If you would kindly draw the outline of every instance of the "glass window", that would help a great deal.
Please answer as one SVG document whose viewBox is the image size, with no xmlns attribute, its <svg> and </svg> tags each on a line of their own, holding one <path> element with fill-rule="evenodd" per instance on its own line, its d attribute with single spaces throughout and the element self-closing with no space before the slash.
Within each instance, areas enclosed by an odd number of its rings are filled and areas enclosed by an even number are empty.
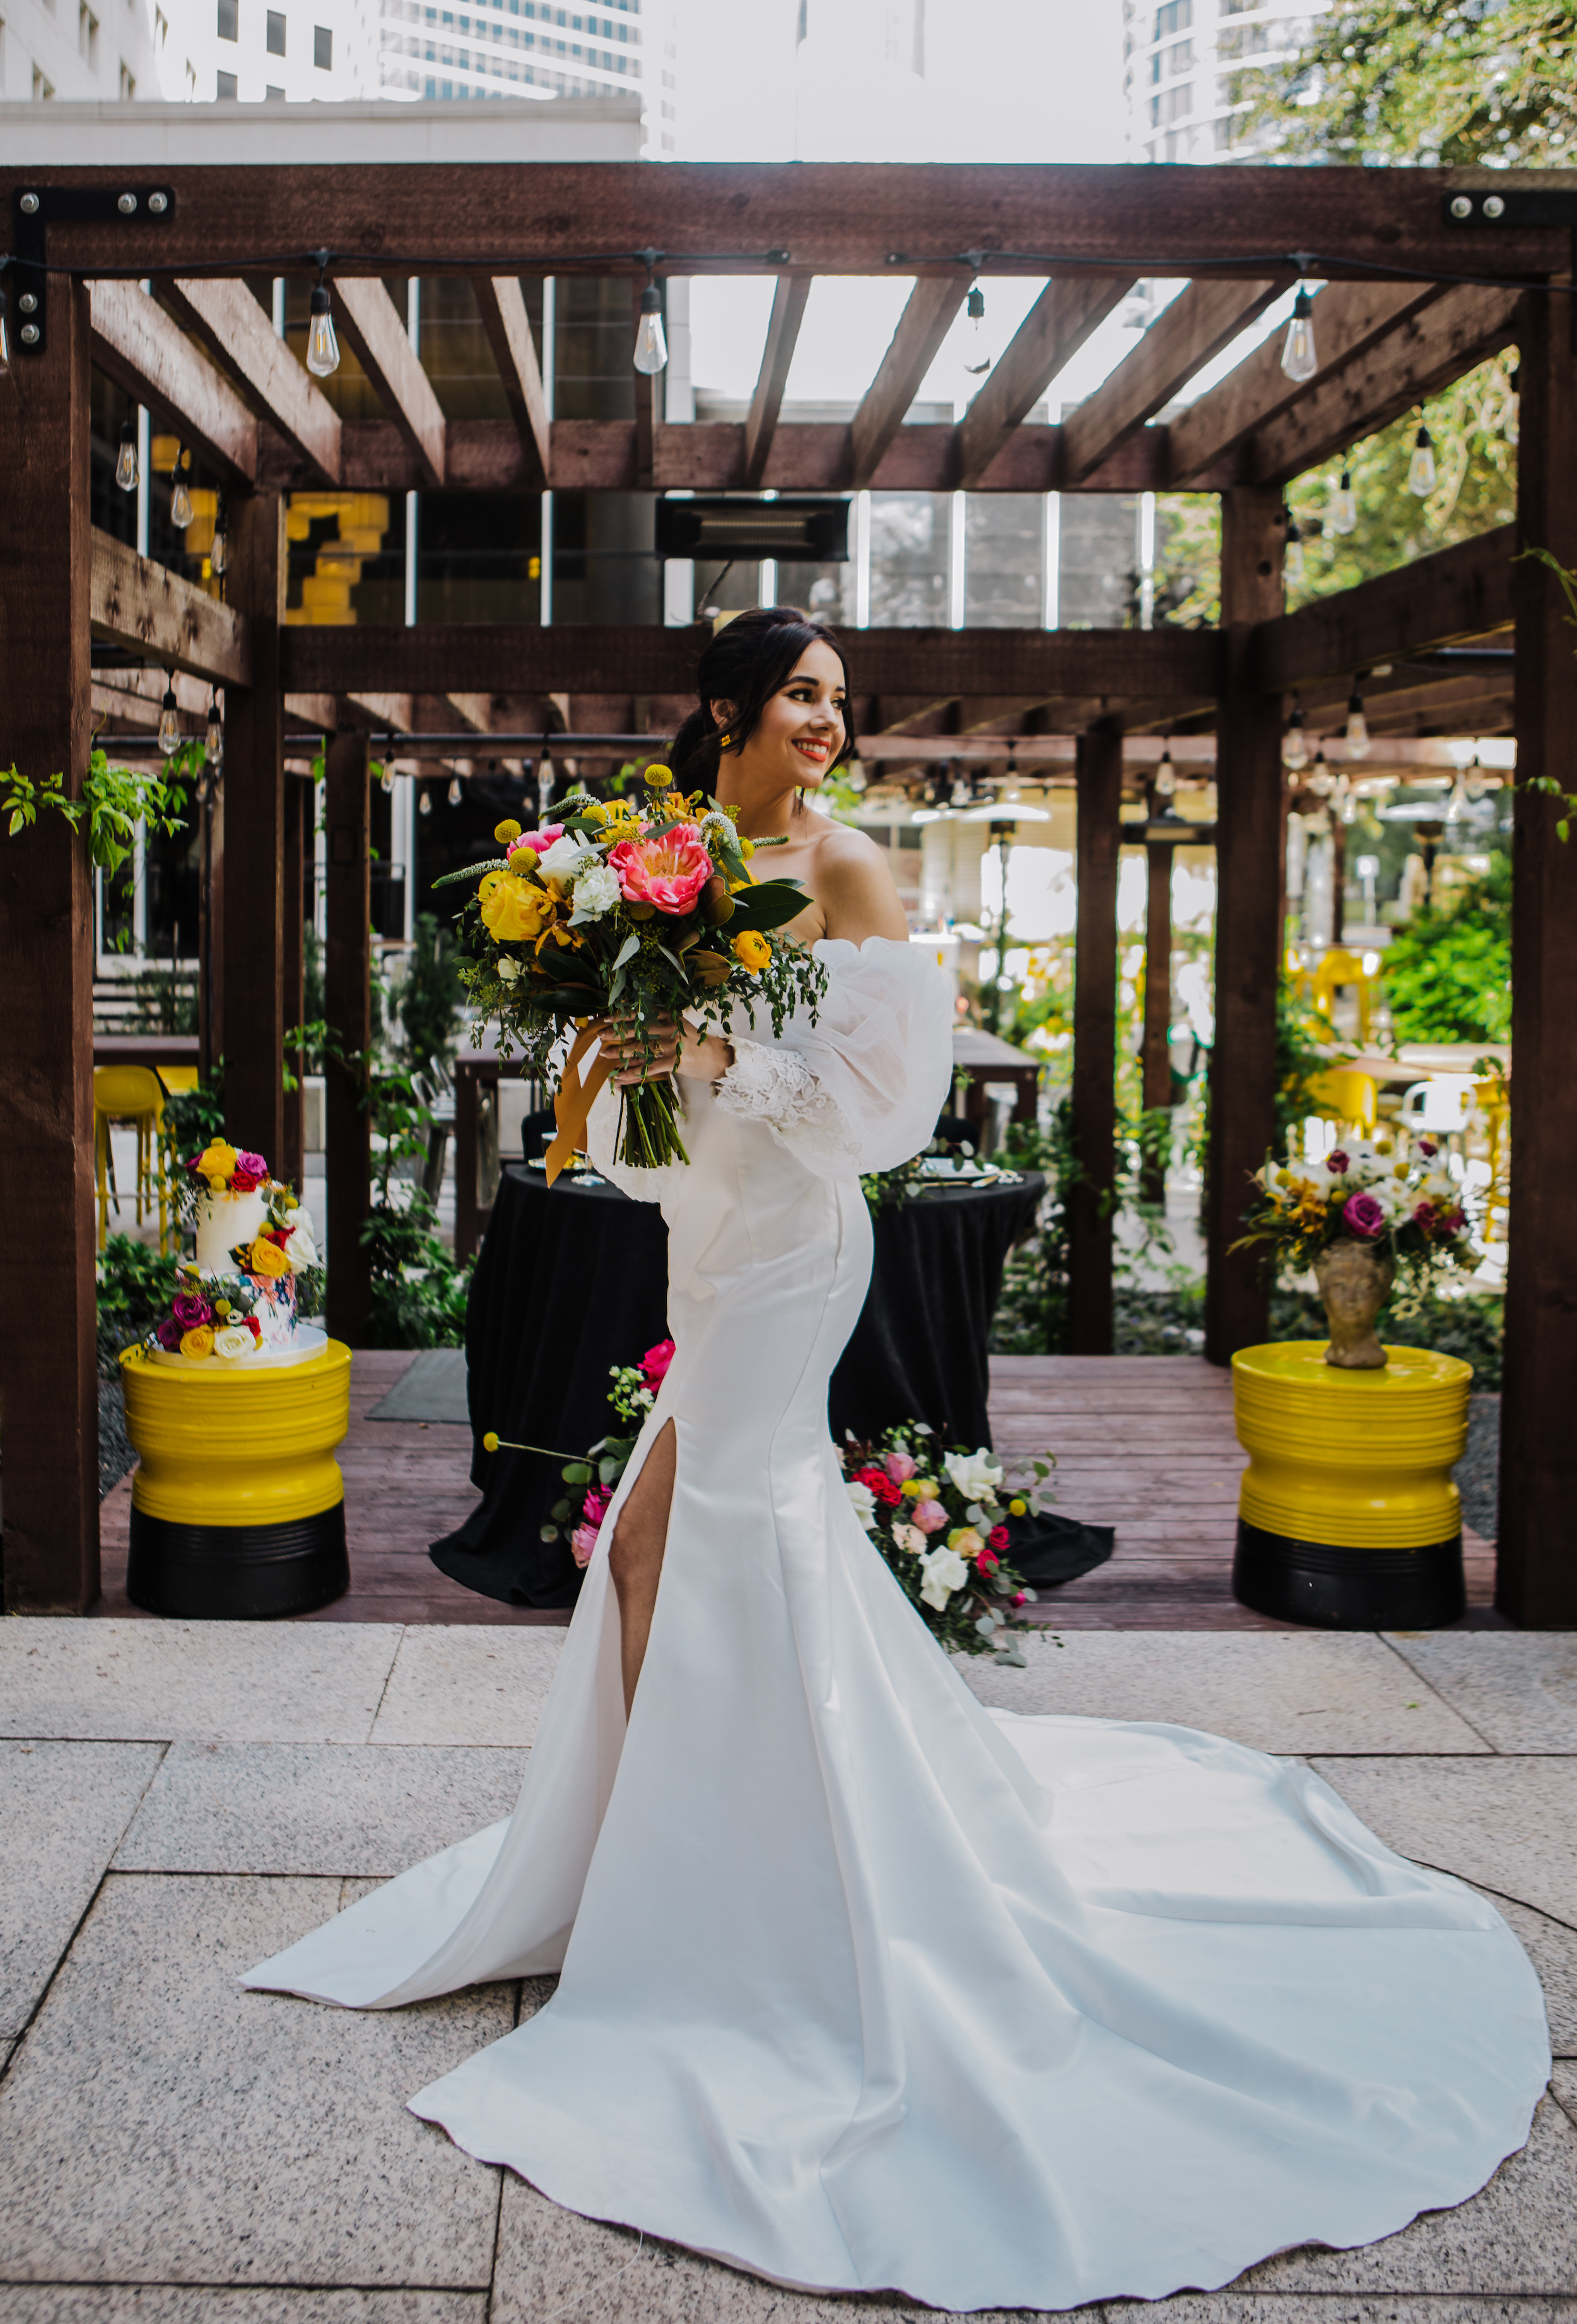
<svg viewBox="0 0 1577 2324">
<path fill-rule="evenodd" d="M 266 20 L 266 46 L 268 53 L 282 57 L 286 55 L 286 18 L 283 13 L 269 9 Z"/>
<path fill-rule="evenodd" d="M 235 74 L 219 71 L 217 75 L 217 98 L 220 100 L 235 100 L 238 94 L 237 78 Z"/>
<path fill-rule="evenodd" d="M 317 25 L 314 31 L 314 65 L 317 69 L 331 70 L 333 67 L 333 33 L 331 29 Z"/>
<path fill-rule="evenodd" d="M 238 0 L 217 0 L 217 38 L 233 42 L 238 41 Z"/>
</svg>

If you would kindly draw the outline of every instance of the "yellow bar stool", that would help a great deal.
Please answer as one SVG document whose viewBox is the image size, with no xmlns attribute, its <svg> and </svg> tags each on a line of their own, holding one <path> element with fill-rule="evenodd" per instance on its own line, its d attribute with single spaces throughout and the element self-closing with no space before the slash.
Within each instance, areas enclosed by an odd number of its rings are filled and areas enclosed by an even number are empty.
<svg viewBox="0 0 1577 2324">
<path fill-rule="evenodd" d="M 1312 978 L 1313 1004 L 1317 1012 L 1333 1022 L 1337 991 L 1348 986 L 1355 989 L 1360 1039 L 1368 1041 L 1371 1031 L 1371 991 L 1376 980 L 1366 973 L 1361 958 L 1344 946 L 1333 946 L 1323 954 Z"/>
<path fill-rule="evenodd" d="M 174 1222 L 177 1212 L 174 1191 L 180 1158 L 176 1152 L 174 1126 L 166 1120 L 162 1124 L 160 1142 L 162 1192 L 170 1206 L 171 1216 L 171 1241 L 179 1246 L 179 1231 Z M 200 1069 L 196 1065 L 162 1064 L 154 1070 L 167 1097 L 193 1092 L 200 1086 Z M 161 1228 L 161 1256 L 166 1246 Z"/>
<path fill-rule="evenodd" d="M 159 1210 L 161 1251 L 164 1248 L 167 1231 L 167 1196 L 162 1167 L 155 1167 L 154 1158 L 166 1098 L 157 1075 L 146 1067 L 122 1065 L 94 1069 L 96 1174 L 98 1206 L 98 1247 L 102 1251 L 106 1239 L 108 1209 L 114 1180 L 110 1130 L 112 1121 L 133 1121 L 137 1130 L 137 1156 L 134 1204 L 136 1223 L 142 1225 L 144 1202 Z M 120 1204 L 117 1188 L 114 1197 L 118 1216 Z"/>
<path fill-rule="evenodd" d="M 1355 1069 L 1336 1067 L 1326 1070 L 1310 1079 L 1309 1093 L 1319 1118 L 1363 1135 L 1372 1134 L 1377 1122 L 1378 1086 L 1373 1077 Z"/>
</svg>

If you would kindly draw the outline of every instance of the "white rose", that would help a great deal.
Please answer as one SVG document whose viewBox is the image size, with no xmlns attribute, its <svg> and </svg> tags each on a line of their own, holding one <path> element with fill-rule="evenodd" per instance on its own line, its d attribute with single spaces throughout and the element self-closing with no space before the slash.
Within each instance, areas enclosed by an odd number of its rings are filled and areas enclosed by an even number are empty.
<svg viewBox="0 0 1577 2324">
<path fill-rule="evenodd" d="M 891 1526 L 891 1537 L 896 1545 L 911 1555 L 924 1556 L 927 1550 L 927 1536 L 916 1525 L 899 1521 Z"/>
<path fill-rule="evenodd" d="M 227 1324 L 215 1332 L 214 1352 L 217 1357 L 232 1360 L 249 1356 L 254 1352 L 255 1344 L 250 1332 L 240 1326 Z"/>
<path fill-rule="evenodd" d="M 320 1264 L 315 1242 L 313 1222 L 309 1213 L 303 1205 L 286 1213 L 284 1223 L 293 1230 L 286 1245 L 286 1252 L 292 1272 L 299 1272 Z"/>
<path fill-rule="evenodd" d="M 540 873 L 551 877 L 567 885 L 574 881 L 580 867 L 594 859 L 600 860 L 595 845 L 581 835 L 564 834 L 540 856 L 538 867 Z"/>
<path fill-rule="evenodd" d="M 945 1611 L 948 1600 L 967 1580 L 969 1569 L 964 1558 L 950 1547 L 943 1546 L 932 1551 L 921 1559 L 921 1570 L 924 1577 L 920 1594 L 925 1602 L 940 1611 Z"/>
<path fill-rule="evenodd" d="M 972 1454 L 944 1453 L 944 1465 L 952 1482 L 967 1502 L 995 1499 L 1002 1475 L 1001 1462 L 983 1446 Z"/>
<path fill-rule="evenodd" d="M 600 858 L 588 861 L 575 879 L 573 893 L 574 908 L 570 922 L 572 927 L 604 916 L 619 902 L 622 891 L 618 874 Z"/>
<path fill-rule="evenodd" d="M 522 973 L 522 964 L 518 959 L 512 956 L 503 956 L 497 963 L 497 973 L 502 982 L 511 985 L 519 979 Z"/>
<path fill-rule="evenodd" d="M 856 1480 L 845 1480 L 845 1488 L 859 1522 L 867 1531 L 873 1530 L 877 1520 L 876 1500 L 869 1487 Z"/>
</svg>

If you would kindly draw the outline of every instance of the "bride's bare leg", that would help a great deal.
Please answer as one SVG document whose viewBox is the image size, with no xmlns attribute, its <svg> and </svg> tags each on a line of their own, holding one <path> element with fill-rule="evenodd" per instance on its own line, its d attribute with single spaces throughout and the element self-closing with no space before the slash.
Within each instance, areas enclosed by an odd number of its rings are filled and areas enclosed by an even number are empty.
<svg viewBox="0 0 1577 2324">
<path fill-rule="evenodd" d="M 677 1458 L 675 1428 L 670 1419 L 652 1445 L 622 1511 L 611 1547 L 609 1563 L 620 1610 L 622 1674 L 627 1719 L 630 1714 L 647 1646 L 666 1545 Z"/>
</svg>

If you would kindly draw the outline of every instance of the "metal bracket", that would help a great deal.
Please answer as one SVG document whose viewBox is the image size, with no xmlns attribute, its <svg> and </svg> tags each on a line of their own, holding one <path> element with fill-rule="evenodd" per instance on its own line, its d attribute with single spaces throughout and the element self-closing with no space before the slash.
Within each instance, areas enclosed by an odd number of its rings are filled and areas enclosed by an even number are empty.
<svg viewBox="0 0 1577 2324">
<path fill-rule="evenodd" d="M 1483 228 L 1546 226 L 1565 227 L 1571 235 L 1572 286 L 1570 294 L 1570 348 L 1577 355 L 1577 191 L 1560 189 L 1544 189 L 1486 186 L 1442 196 L 1442 215 L 1446 225 Z"/>
<path fill-rule="evenodd" d="M 47 233 L 51 224 L 164 224 L 175 211 L 176 193 L 169 184 L 125 184 L 105 187 L 60 187 L 42 184 L 14 192 L 12 250 L 7 272 L 14 278 L 15 336 L 18 353 L 36 356 L 47 344 L 48 275 L 46 269 Z"/>
</svg>

